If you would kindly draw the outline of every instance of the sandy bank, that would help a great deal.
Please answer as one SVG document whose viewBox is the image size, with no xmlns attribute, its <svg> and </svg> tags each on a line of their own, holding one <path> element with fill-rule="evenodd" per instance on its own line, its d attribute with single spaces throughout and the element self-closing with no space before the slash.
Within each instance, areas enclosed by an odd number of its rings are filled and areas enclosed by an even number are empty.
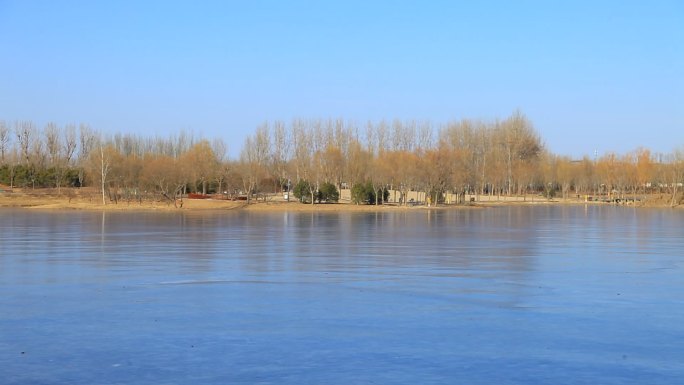
<svg viewBox="0 0 684 385">
<path fill-rule="evenodd" d="M 152 200 L 108 202 L 103 206 L 100 195 L 84 190 L 74 190 L 58 193 L 51 190 L 6 191 L 0 192 L 0 208 L 5 207 L 54 210 L 59 209 L 63 210 L 132 211 L 191 211 L 214 210 L 245 210 L 255 212 L 349 212 L 371 212 L 405 210 L 446 209 L 468 209 L 488 207 L 528 205 L 584 205 L 588 204 L 599 205 L 607 205 L 603 203 L 592 202 L 588 203 L 582 202 L 575 199 L 546 201 L 535 200 L 526 202 L 516 201 L 499 201 L 481 202 L 466 206 L 446 206 L 428 207 L 424 206 L 368 205 L 358 205 L 349 203 L 323 204 L 312 205 L 273 199 L 265 202 L 261 201 L 248 204 L 244 201 L 215 200 L 211 199 L 184 199 L 182 207 L 175 207 L 173 202 L 166 200 L 150 201 Z M 635 205 L 638 207 L 669 207 L 670 202 L 665 195 L 654 195 Z M 680 204 L 679 209 L 683 208 Z"/>
<path fill-rule="evenodd" d="M 141 202 L 131 201 L 108 202 L 104 206 L 99 195 L 91 193 L 77 193 L 59 194 L 52 192 L 18 191 L 6 192 L 0 193 L 0 208 L 5 207 L 23 208 L 32 209 L 59 210 L 136 211 L 191 211 L 214 210 L 245 210 L 255 212 L 336 212 L 371 212 L 401 210 L 423 210 L 428 208 L 424 206 L 412 206 L 406 207 L 394 205 L 359 205 L 348 203 L 324 204 L 304 204 L 294 201 L 287 202 L 282 200 L 252 201 L 249 205 L 244 201 L 238 201 L 203 199 L 184 199 L 181 207 L 175 207 L 173 202 L 167 200 L 153 201 L 146 200 Z M 465 209 L 478 207 L 474 206 L 450 206 L 449 208 Z M 444 205 L 436 208 L 443 209 Z"/>
<path fill-rule="evenodd" d="M 101 201 L 94 200 L 62 197 L 38 197 L 21 194 L 1 194 L 0 199 L 0 208 L 6 207 L 53 210 L 71 210 L 140 211 L 195 211 L 218 210 L 244 210 L 252 212 L 346 212 L 350 211 L 359 212 L 370 212 L 400 210 L 421 210 L 427 208 L 423 206 L 404 207 L 389 205 L 374 206 L 368 205 L 358 205 L 345 203 L 329 204 L 319 204 L 313 205 L 296 202 L 254 202 L 250 203 L 221 200 L 204 199 L 200 200 L 192 199 L 184 199 L 182 207 L 176 207 L 170 202 L 129 202 L 121 201 L 117 203 L 109 202 L 104 206 Z M 466 205 L 452 208 L 468 208 Z"/>
</svg>

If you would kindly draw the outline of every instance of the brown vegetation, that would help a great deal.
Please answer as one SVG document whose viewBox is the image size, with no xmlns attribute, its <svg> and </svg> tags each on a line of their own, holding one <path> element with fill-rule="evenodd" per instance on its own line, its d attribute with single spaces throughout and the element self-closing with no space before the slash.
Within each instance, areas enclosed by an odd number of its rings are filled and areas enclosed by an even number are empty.
<svg viewBox="0 0 684 385">
<path fill-rule="evenodd" d="M 422 204 L 447 202 L 464 203 L 466 196 L 524 196 L 528 194 L 567 200 L 583 196 L 609 201 L 631 197 L 641 203 L 654 196 L 671 206 L 680 205 L 684 168 L 684 152 L 677 151 L 671 154 L 653 154 L 647 149 L 640 148 L 626 154 L 609 153 L 597 158 L 574 159 L 550 153 L 528 119 L 519 112 L 503 120 L 491 122 L 464 120 L 434 127 L 430 122 L 401 121 L 370 123 L 362 126 L 343 120 L 294 120 L 289 125 L 281 121 L 262 125 L 245 141 L 239 159 L 227 159 L 225 144 L 220 140 L 207 140 L 182 133 L 165 138 L 118 134 L 106 136 L 85 125 L 60 127 L 51 123 L 40 130 L 31 122 L 0 123 L 0 176 L 1 190 L 32 191 L 49 188 L 49 195 L 92 205 L 97 194 L 98 206 L 189 207 L 187 193 L 212 194 L 221 199 L 207 200 L 224 206 L 270 202 L 302 180 L 306 181 L 311 204 L 322 185 L 331 184 L 341 189 L 363 184 L 376 191 L 374 203 L 383 204 L 383 191 L 392 191 L 395 204 L 408 206 L 410 192 L 423 191 Z"/>
</svg>

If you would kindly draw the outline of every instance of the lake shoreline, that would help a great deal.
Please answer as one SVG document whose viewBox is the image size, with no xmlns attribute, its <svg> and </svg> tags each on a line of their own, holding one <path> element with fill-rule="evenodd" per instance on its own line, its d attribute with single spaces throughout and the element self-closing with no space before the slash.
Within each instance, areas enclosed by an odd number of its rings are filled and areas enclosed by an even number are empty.
<svg viewBox="0 0 684 385">
<path fill-rule="evenodd" d="M 18 208 L 52 210 L 127 211 L 218 211 L 241 210 L 257 212 L 370 212 L 420 210 L 478 209 L 507 206 L 570 205 L 615 205 L 611 203 L 599 202 L 586 202 L 575 199 L 555 199 L 549 200 L 536 197 L 528 201 L 487 201 L 475 202 L 458 205 L 453 204 L 432 206 L 420 205 L 400 206 L 396 204 L 370 205 L 358 205 L 346 202 L 325 204 L 305 204 L 295 201 L 276 200 L 275 198 L 250 202 L 214 199 L 185 199 L 181 202 L 163 201 L 130 201 L 108 202 L 104 206 L 100 198 L 91 194 L 75 194 L 71 193 L 67 195 L 49 194 L 42 192 L 21 192 L 0 192 L 0 208 Z M 672 208 L 665 194 L 654 194 L 643 201 L 625 205 L 629 207 L 649 207 Z M 674 207 L 681 209 L 682 205 Z"/>
</svg>

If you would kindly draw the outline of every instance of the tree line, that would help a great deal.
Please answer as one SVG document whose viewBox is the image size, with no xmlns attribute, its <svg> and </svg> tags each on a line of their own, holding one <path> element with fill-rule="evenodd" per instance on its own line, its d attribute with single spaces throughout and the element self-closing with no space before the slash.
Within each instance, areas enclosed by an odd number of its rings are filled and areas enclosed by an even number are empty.
<svg viewBox="0 0 684 385">
<path fill-rule="evenodd" d="M 290 122 L 277 121 L 260 125 L 245 141 L 238 158 L 229 159 L 225 142 L 221 138 L 208 139 L 183 132 L 165 137 L 128 134 L 104 134 L 84 124 L 59 126 L 51 122 L 39 129 L 32 121 L 0 122 L 0 183 L 10 187 L 35 188 L 95 187 L 104 201 L 163 199 L 175 204 L 188 193 L 204 194 L 219 193 L 248 200 L 265 198 L 274 193 L 295 192 L 299 199 L 310 203 L 337 200 L 340 188 L 350 189 L 352 199 L 358 203 L 380 204 L 387 199 L 388 191 L 398 192 L 398 202 L 406 205 L 409 191 L 422 191 L 431 202 L 442 202 L 446 193 L 454 194 L 459 202 L 468 194 L 503 195 L 543 194 L 547 196 L 604 195 L 609 197 L 656 192 L 671 194 L 674 203 L 684 178 L 684 151 L 667 154 L 654 154 L 642 147 L 625 154 L 606 153 L 600 157 L 576 159 L 551 153 L 529 120 L 519 111 L 503 119 L 488 122 L 466 119 L 439 125 L 426 121 L 401 120 L 372 122 L 360 125 L 343 119 L 295 119 Z"/>
</svg>

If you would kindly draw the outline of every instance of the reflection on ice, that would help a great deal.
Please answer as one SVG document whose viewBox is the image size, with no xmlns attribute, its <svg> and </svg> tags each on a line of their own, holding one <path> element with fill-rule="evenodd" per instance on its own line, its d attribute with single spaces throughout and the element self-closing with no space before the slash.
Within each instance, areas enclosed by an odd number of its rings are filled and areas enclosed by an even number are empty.
<svg viewBox="0 0 684 385">
<path fill-rule="evenodd" d="M 542 206 L 472 210 L 318 214 L 314 213 L 107 213 L 4 210 L 0 224 L 0 361 L 4 383 L 205 384 L 246 383 L 302 384 L 394 383 L 541 384 L 673 384 L 684 376 L 684 352 L 680 342 L 684 336 L 682 212 L 601 207 L 552 207 Z"/>
</svg>

